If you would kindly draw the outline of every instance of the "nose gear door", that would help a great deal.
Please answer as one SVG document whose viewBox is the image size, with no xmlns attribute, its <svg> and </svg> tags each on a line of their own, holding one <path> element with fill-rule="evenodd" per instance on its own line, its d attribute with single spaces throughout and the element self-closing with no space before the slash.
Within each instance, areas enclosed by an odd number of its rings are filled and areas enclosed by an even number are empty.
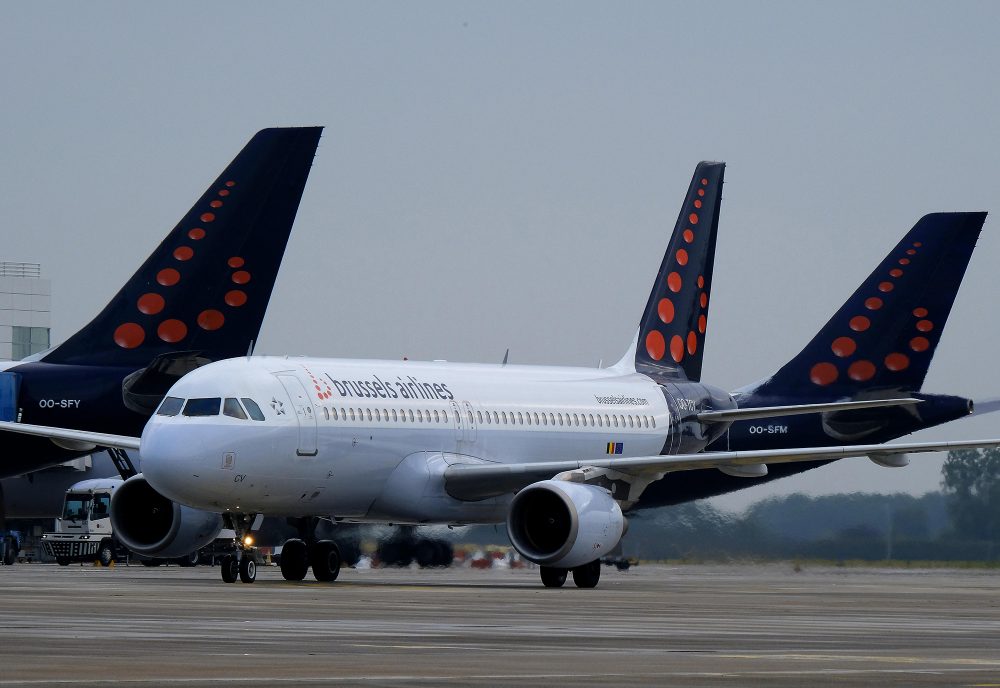
<svg viewBox="0 0 1000 688">
<path fill-rule="evenodd" d="M 313 406 L 303 385 L 297 377 L 289 373 L 280 373 L 275 375 L 286 391 L 292 402 L 299 428 L 297 454 L 301 456 L 314 456 L 318 453 L 317 444 L 317 422 Z"/>
</svg>

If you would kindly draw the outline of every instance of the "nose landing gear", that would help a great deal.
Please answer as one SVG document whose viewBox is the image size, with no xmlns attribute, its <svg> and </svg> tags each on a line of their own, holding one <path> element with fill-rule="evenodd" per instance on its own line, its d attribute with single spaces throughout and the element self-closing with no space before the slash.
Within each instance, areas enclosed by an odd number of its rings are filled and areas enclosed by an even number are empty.
<svg viewBox="0 0 1000 688">
<path fill-rule="evenodd" d="M 221 560 L 221 576 L 223 581 L 227 583 L 235 583 L 238 579 L 244 583 L 252 583 L 256 581 L 258 549 L 253 545 L 254 540 L 249 533 L 253 528 L 257 519 L 252 515 L 226 515 L 226 525 L 233 529 L 237 535 L 236 542 L 237 552 L 233 555 L 226 555 Z"/>
</svg>

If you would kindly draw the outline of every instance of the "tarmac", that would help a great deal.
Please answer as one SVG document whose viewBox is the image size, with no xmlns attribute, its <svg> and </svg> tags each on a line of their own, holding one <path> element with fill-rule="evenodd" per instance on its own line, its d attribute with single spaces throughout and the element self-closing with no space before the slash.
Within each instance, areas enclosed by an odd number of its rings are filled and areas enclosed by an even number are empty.
<svg viewBox="0 0 1000 688">
<path fill-rule="evenodd" d="M 343 570 L 337 583 L 285 582 L 276 567 L 260 567 L 256 584 L 224 584 L 217 568 L 69 566 L 20 564 L 0 569 L 0 686 L 226 685 L 252 683 L 283 686 L 350 685 L 375 686 L 531 686 L 818 686 L 823 685 L 1000 686 L 1000 571 L 805 567 L 797 572 L 792 565 L 676 566 L 641 565 L 624 574 L 605 567 L 598 589 L 543 589 L 536 570 Z"/>
</svg>

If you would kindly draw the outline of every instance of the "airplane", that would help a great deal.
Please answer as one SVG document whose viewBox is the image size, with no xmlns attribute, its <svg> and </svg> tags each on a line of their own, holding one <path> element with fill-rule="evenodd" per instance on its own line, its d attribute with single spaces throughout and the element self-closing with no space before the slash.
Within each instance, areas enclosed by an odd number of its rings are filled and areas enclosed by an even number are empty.
<svg viewBox="0 0 1000 688">
<path fill-rule="evenodd" d="M 256 340 L 321 134 L 322 127 L 264 129 L 255 135 L 98 315 L 60 345 L 22 361 L 0 363 L 0 419 L 118 434 L 139 434 L 167 390 L 180 377 L 198 366 L 246 353 Z M 96 450 L 94 443 L 54 440 L 0 431 L 0 479 L 59 464 Z"/>
<path fill-rule="evenodd" d="M 139 437 L 1 422 L 3 430 L 140 451 L 144 472 L 127 480 L 112 500 L 112 523 L 122 542 L 135 552 L 166 557 L 202 546 L 226 524 L 245 537 L 264 513 L 305 519 L 330 517 L 337 522 L 458 525 L 505 522 L 514 549 L 538 566 L 545 587 L 562 587 L 570 571 L 577 587 L 592 588 L 600 581 L 600 557 L 618 544 L 626 529 L 625 511 L 636 504 L 649 485 L 685 472 L 713 469 L 731 474 L 758 473 L 760 466 L 864 456 L 890 463 L 897 455 L 1000 445 L 1000 440 L 788 448 L 704 452 L 733 422 L 796 415 L 918 406 L 922 401 L 911 396 L 744 408 L 726 391 L 700 382 L 724 163 L 698 164 L 637 333 L 627 353 L 612 368 L 592 368 L 247 356 L 211 363 L 187 374 L 173 385 Z M 303 580 L 310 566 L 317 580 L 333 581 L 339 573 L 340 555 L 334 542 L 285 541 L 280 566 L 285 580 Z M 257 573 L 253 555 L 228 558 L 221 567 L 223 581 L 253 583 Z"/>
<path fill-rule="evenodd" d="M 765 424 L 755 420 L 738 420 L 706 447 L 708 451 L 771 449 L 861 443 L 880 443 L 976 413 L 981 414 L 1000 410 L 1000 403 L 977 403 L 963 397 L 920 392 L 987 214 L 980 212 L 926 214 L 911 228 L 804 348 L 773 375 L 731 392 L 740 408 L 899 397 L 920 398 L 920 404 L 769 418 Z M 773 465 L 768 471 L 763 465 L 738 472 L 706 471 L 687 472 L 649 486 L 635 509 L 654 508 L 720 495 L 825 465 L 828 461 Z M 908 464 L 904 454 L 877 463 L 891 469 Z M 689 380 L 699 379 L 689 357 L 682 362 Z"/>
</svg>

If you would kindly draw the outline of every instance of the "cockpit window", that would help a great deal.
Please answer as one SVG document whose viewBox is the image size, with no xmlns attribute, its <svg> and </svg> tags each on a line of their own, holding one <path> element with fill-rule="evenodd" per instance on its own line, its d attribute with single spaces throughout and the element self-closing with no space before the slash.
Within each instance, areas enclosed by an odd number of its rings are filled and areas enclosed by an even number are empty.
<svg viewBox="0 0 1000 688">
<path fill-rule="evenodd" d="M 184 407 L 183 415 L 188 417 L 211 416 L 218 415 L 222 398 L 195 398 L 187 401 Z"/>
<path fill-rule="evenodd" d="M 184 403 L 184 399 L 169 396 L 164 399 L 156 413 L 161 416 L 176 416 L 180 411 Z"/>
<path fill-rule="evenodd" d="M 229 416 L 237 419 L 246 420 L 247 416 L 237 399 L 233 398 L 225 398 L 223 405 L 223 415 Z"/>
<path fill-rule="evenodd" d="M 252 419 L 256 421 L 264 421 L 265 419 L 264 415 L 255 401 L 248 398 L 242 398 L 243 405 L 245 406 L 247 412 Z"/>
</svg>

